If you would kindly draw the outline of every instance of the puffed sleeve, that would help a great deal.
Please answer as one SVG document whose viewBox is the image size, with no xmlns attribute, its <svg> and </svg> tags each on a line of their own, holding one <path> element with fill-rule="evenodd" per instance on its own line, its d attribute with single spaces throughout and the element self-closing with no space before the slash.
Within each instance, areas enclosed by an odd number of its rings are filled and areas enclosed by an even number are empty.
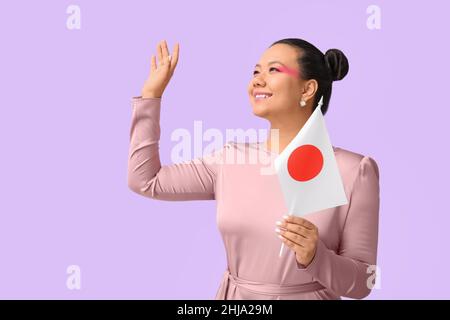
<svg viewBox="0 0 450 320">
<path fill-rule="evenodd" d="M 328 249 L 324 243 L 319 239 L 315 256 L 310 264 L 305 268 L 297 262 L 297 267 L 310 273 L 320 283 L 340 296 L 359 299 L 366 297 L 370 292 L 373 285 L 372 280 L 374 268 L 377 258 L 378 230 L 380 200 L 379 171 L 377 163 L 370 156 L 364 156 L 360 162 L 358 170 L 353 186 L 349 202 L 349 208 L 340 243 L 338 252 Z"/>
<path fill-rule="evenodd" d="M 139 96 L 132 99 L 132 112 L 130 134 L 130 142 L 128 156 L 128 185 L 131 190 L 143 196 L 154 199 L 178 201 L 185 200 L 204 200 L 215 199 L 215 184 L 218 170 L 221 162 L 223 149 L 217 150 L 205 156 L 184 162 L 165 165 L 161 165 L 159 153 L 161 98 L 143 98 Z"/>
</svg>

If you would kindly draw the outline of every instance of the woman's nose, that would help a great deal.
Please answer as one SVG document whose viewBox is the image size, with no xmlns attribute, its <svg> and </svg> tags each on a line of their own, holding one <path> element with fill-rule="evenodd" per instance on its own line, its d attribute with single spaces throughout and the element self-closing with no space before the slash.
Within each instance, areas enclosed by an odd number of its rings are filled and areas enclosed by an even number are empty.
<svg viewBox="0 0 450 320">
<path fill-rule="evenodd" d="M 260 86 L 264 84 L 265 82 L 263 78 L 259 74 L 255 76 L 253 81 L 253 85 L 256 86 Z"/>
</svg>

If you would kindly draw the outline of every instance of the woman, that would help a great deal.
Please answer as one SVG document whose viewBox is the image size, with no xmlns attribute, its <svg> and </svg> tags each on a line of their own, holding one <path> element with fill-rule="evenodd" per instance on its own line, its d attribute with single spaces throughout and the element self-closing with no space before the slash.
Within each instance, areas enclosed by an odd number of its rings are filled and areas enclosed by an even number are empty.
<svg viewBox="0 0 450 320">
<path fill-rule="evenodd" d="M 215 299 L 339 299 L 343 296 L 353 298 L 364 298 L 369 294 L 373 284 L 373 271 L 376 261 L 378 234 L 379 192 L 379 168 L 373 158 L 333 146 L 336 159 L 349 204 L 315 212 L 301 218 L 291 216 L 281 219 L 287 212 L 276 175 L 261 174 L 261 163 L 228 164 L 229 155 L 245 156 L 255 151 L 273 161 L 279 153 L 268 138 L 264 143 L 226 143 L 222 148 L 203 157 L 180 163 L 161 166 L 159 155 L 160 120 L 160 108 L 163 92 L 173 74 L 179 58 L 179 44 L 175 45 L 172 58 L 164 40 L 157 45 L 158 66 L 154 55 L 151 59 L 151 72 L 142 89 L 142 96 L 133 97 L 133 112 L 131 124 L 128 175 L 129 188 L 142 196 L 164 200 L 217 200 L 217 222 L 226 248 L 228 265 Z M 347 58 L 340 50 L 330 49 L 324 54 L 313 45 L 301 39 L 283 39 L 272 44 L 261 56 L 247 89 L 254 115 L 267 119 L 271 126 L 271 135 L 278 129 L 279 137 L 278 142 L 280 153 L 297 134 L 314 110 L 323 94 L 322 114 L 326 113 L 331 96 L 332 82 L 343 78 L 348 72 Z M 278 252 L 283 241 L 289 249 L 280 258 Z"/>
</svg>

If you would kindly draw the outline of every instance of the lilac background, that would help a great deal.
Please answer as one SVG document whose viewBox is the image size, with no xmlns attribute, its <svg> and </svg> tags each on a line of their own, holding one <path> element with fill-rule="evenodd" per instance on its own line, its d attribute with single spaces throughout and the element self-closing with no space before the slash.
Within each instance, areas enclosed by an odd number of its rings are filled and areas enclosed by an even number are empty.
<svg viewBox="0 0 450 320">
<path fill-rule="evenodd" d="M 63 298 L 213 299 L 226 266 L 225 252 L 215 221 L 214 201 L 172 202 L 155 201 L 135 195 L 127 186 L 127 159 L 132 96 L 138 95 L 149 70 L 150 56 L 159 40 L 167 39 L 171 51 L 176 40 L 180 42 L 180 60 L 175 74 L 163 98 L 161 152 L 163 164 L 170 162 L 171 132 L 179 127 L 193 131 L 193 121 L 202 119 L 204 128 L 267 128 L 267 121 L 254 117 L 245 91 L 255 63 L 272 41 L 287 37 L 305 38 L 323 51 L 335 47 L 344 51 L 350 61 L 350 72 L 344 80 L 336 83 L 326 119 L 333 145 L 374 157 L 380 167 L 381 184 L 380 238 L 378 259 L 381 270 L 381 289 L 374 289 L 368 299 L 425 298 L 450 298 L 449 254 L 448 164 L 450 160 L 445 137 L 449 136 L 447 87 L 449 70 L 447 33 L 450 5 L 445 1 L 375 1 L 205 1 L 3 1 L 0 13 L 1 50 L 0 167 L 0 298 Z M 81 266 L 81 291 L 66 288 L 66 267 L 72 264 Z M 81 30 L 67 30 L 66 9 L 72 3 L 81 7 Z M 381 7 L 381 30 L 368 30 L 366 9 L 371 3 Z"/>
</svg>

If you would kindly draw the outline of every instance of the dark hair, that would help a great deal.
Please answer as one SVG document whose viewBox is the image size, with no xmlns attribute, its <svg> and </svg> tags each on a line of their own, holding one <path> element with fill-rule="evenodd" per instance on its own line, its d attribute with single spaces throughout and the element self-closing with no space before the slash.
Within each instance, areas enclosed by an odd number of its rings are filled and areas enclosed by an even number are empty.
<svg viewBox="0 0 450 320">
<path fill-rule="evenodd" d="M 318 87 L 313 106 L 313 112 L 316 107 L 322 95 L 323 95 L 323 103 L 321 108 L 323 115 L 327 112 L 332 90 L 332 81 L 341 80 L 348 73 L 349 67 L 348 61 L 344 53 L 338 49 L 328 49 L 324 55 L 317 47 L 304 40 L 295 38 L 287 38 L 285 39 L 279 40 L 270 45 L 270 47 L 276 44 L 287 44 L 301 50 L 300 51 L 298 62 L 300 69 L 300 75 L 303 80 L 315 79 L 318 83 Z"/>
</svg>

